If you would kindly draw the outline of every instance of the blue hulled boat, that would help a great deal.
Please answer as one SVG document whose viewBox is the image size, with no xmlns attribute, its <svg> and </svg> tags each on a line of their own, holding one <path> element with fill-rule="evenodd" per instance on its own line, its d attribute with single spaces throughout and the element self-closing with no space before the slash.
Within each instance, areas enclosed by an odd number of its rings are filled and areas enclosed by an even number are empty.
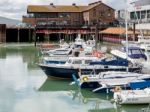
<svg viewBox="0 0 150 112">
<path fill-rule="evenodd" d="M 148 74 L 143 74 L 127 72 L 114 71 L 108 72 L 102 72 L 96 75 L 97 74 L 92 75 L 94 74 L 85 75 L 81 75 L 78 81 L 77 80 L 75 77 L 73 77 L 76 83 L 82 88 L 92 88 L 93 90 L 93 92 L 105 92 L 109 93 L 113 91 L 111 90 L 118 86 L 122 88 L 117 88 L 120 89 L 142 89 L 146 87 L 150 87 L 150 84 L 148 84 L 150 81 L 150 75 Z"/>
<path fill-rule="evenodd" d="M 126 71 L 127 69 L 128 68 L 130 72 L 140 72 L 142 68 L 140 67 L 142 66 L 134 65 L 128 66 L 129 64 L 127 60 L 118 58 L 116 58 L 118 57 L 109 59 L 103 58 L 105 59 L 100 59 L 96 57 L 69 57 L 69 58 L 65 64 L 50 64 L 40 63 L 39 65 L 48 77 L 50 76 L 62 78 L 72 78 L 72 74 L 76 74 L 76 77 L 78 77 L 78 73 L 80 68 L 82 72 L 82 74 L 90 74 L 94 69 L 94 72 L 98 74 L 99 72 L 110 71 Z"/>
</svg>

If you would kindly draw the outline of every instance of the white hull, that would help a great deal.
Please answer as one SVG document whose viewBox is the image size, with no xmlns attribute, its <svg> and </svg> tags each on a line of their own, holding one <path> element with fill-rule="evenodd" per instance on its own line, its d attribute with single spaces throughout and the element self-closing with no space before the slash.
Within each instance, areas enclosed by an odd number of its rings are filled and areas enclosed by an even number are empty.
<svg viewBox="0 0 150 112">
<path fill-rule="evenodd" d="M 115 102 L 119 103 L 120 104 L 149 104 L 150 102 L 150 89 L 146 88 L 148 89 L 140 90 L 124 90 L 119 92 L 115 92 L 114 94 L 114 98 Z"/>
<path fill-rule="evenodd" d="M 110 71 L 112 72 L 108 71 L 110 72 L 102 72 L 98 74 L 100 75 L 81 75 L 80 78 L 80 82 L 81 84 L 85 82 L 99 82 L 100 85 L 105 85 L 111 87 L 126 85 L 132 82 L 139 81 L 146 79 L 149 79 L 150 77 L 150 75 L 148 74 L 146 74 L 142 75 L 144 74 L 135 73 L 115 71 Z M 85 76 L 88 80 L 84 80 Z"/>
<path fill-rule="evenodd" d="M 112 54 L 115 56 L 125 59 L 129 60 L 130 62 L 135 63 L 145 62 L 146 61 L 142 58 L 137 59 L 133 59 L 129 57 L 128 57 L 126 53 L 118 50 L 112 50 L 111 53 Z"/>
</svg>

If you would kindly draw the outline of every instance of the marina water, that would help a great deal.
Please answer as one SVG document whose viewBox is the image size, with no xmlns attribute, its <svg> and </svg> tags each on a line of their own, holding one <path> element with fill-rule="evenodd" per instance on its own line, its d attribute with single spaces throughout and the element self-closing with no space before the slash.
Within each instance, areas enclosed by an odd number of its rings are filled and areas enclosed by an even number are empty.
<svg viewBox="0 0 150 112">
<path fill-rule="evenodd" d="M 84 89 L 82 90 L 76 86 L 68 85 L 72 82 L 69 80 L 61 80 L 57 79 L 47 78 L 43 71 L 37 66 L 38 58 L 39 54 L 37 49 L 31 44 L 8 44 L 4 45 L 0 45 L 0 112 L 63 112 L 118 112 L 141 112 L 148 109 L 148 105 L 117 106 L 111 102 L 112 95 L 107 95 L 103 93 L 93 93 L 89 90 Z"/>
</svg>

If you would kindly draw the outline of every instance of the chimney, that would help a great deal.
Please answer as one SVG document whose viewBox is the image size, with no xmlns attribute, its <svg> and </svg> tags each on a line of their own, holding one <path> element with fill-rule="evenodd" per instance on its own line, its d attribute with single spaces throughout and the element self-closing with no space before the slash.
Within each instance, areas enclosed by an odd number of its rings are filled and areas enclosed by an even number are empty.
<svg viewBox="0 0 150 112">
<path fill-rule="evenodd" d="M 52 3 L 49 4 L 52 6 L 54 6 L 54 4 Z"/>
<path fill-rule="evenodd" d="M 102 3 L 102 1 L 98 1 L 96 2 L 91 3 L 88 5 L 93 5 L 97 4 Z"/>
<path fill-rule="evenodd" d="M 72 6 L 76 6 L 76 3 L 72 3 Z"/>
</svg>

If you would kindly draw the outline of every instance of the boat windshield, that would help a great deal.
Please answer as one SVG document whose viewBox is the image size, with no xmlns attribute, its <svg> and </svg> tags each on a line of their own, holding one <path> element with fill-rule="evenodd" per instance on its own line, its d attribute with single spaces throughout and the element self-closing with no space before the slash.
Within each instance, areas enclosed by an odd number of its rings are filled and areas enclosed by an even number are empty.
<svg viewBox="0 0 150 112">
<path fill-rule="evenodd" d="M 132 50 L 132 54 L 142 54 L 142 51 L 140 50 Z"/>
</svg>

